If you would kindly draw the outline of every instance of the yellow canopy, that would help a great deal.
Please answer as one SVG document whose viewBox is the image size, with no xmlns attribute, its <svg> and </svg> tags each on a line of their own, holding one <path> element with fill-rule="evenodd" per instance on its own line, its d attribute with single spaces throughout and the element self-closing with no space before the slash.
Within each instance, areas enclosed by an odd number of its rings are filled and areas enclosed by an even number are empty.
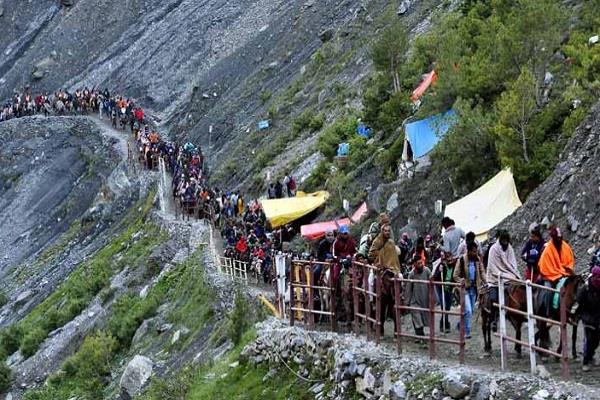
<svg viewBox="0 0 600 400">
<path fill-rule="evenodd" d="M 445 215 L 453 219 L 458 227 L 462 228 L 466 232 L 473 231 L 476 235 L 478 240 L 482 240 L 486 239 L 487 233 L 522 205 L 518 195 L 513 176 L 510 170 L 507 169 L 500 172 L 485 184 L 465 197 L 447 206 L 445 210 Z"/>
<path fill-rule="evenodd" d="M 279 227 L 295 220 L 309 213 L 324 204 L 329 197 L 329 193 L 325 191 L 318 191 L 318 192 L 307 194 L 303 192 L 298 192 L 296 197 L 277 199 L 262 200 L 261 203 L 266 216 L 273 228 Z"/>
</svg>

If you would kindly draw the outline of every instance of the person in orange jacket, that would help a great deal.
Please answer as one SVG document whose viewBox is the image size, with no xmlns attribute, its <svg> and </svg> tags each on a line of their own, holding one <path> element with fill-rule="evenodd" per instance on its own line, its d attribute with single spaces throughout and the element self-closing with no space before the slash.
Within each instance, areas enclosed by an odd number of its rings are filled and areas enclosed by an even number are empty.
<svg viewBox="0 0 600 400">
<path fill-rule="evenodd" d="M 567 242 L 563 240 L 562 234 L 559 228 L 555 227 L 550 229 L 550 240 L 546 243 L 538 264 L 540 276 L 545 287 L 556 287 L 561 278 L 570 276 L 574 274 L 574 257 L 572 249 Z M 553 293 L 549 291 L 544 291 L 544 307 L 546 314 L 545 316 L 550 316 L 551 312 Z"/>
</svg>

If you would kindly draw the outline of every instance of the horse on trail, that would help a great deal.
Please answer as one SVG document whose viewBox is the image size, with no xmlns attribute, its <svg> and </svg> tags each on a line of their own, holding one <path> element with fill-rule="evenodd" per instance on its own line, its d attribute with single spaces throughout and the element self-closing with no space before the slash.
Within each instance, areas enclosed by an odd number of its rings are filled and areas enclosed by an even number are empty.
<svg viewBox="0 0 600 400">
<path fill-rule="evenodd" d="M 480 311 L 482 319 L 482 330 L 484 341 L 484 350 L 487 356 L 490 354 L 492 349 L 491 340 L 492 325 L 495 319 L 499 312 L 495 306 L 488 301 L 480 298 Z M 505 289 L 505 298 L 506 306 L 512 308 L 525 312 L 527 311 L 526 295 L 525 286 L 517 283 L 511 283 Z M 515 330 L 515 338 L 520 341 L 521 339 L 521 327 L 526 320 L 525 317 L 519 314 L 507 311 L 506 316 Z M 520 358 L 522 352 L 521 344 L 515 342 L 515 351 Z M 485 292 L 484 296 L 489 295 Z"/>
<path fill-rule="evenodd" d="M 577 294 L 579 290 L 585 283 L 585 279 L 580 275 L 575 274 L 568 277 L 563 285 L 564 292 L 564 296 L 560 298 L 561 303 L 564 300 L 567 314 L 567 322 L 572 324 L 571 351 L 573 358 L 577 358 L 577 350 L 576 346 L 578 325 L 575 307 L 577 300 Z M 545 321 L 537 320 L 537 331 L 535 336 L 536 344 L 547 350 L 551 345 L 550 332 L 551 324 L 547 324 Z M 551 307 L 550 315 L 544 316 L 556 321 L 560 321 L 560 307 L 557 309 Z M 562 340 L 559 340 L 559 345 L 555 353 L 561 354 L 563 345 Z M 536 311 L 545 308 L 542 304 L 533 304 Z M 534 295 L 534 299 L 538 299 L 538 295 Z"/>
</svg>

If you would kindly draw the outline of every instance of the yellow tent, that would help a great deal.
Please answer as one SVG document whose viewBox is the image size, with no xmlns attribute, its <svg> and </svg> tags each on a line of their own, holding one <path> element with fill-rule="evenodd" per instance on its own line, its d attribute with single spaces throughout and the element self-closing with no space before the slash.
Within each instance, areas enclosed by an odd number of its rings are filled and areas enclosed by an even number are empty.
<svg viewBox="0 0 600 400">
<path fill-rule="evenodd" d="M 485 184 L 465 197 L 447 206 L 445 210 L 445 215 L 451 218 L 456 222 L 456 226 L 461 228 L 466 232 L 473 231 L 476 235 L 478 240 L 482 240 L 486 239 L 487 233 L 522 205 L 518 195 L 513 176 L 510 170 L 507 169 L 500 172 Z"/>
<path fill-rule="evenodd" d="M 279 227 L 295 220 L 311 212 L 324 204 L 329 197 L 329 193 L 325 191 L 319 191 L 311 194 L 306 194 L 302 192 L 298 192 L 296 197 L 277 199 L 262 200 L 261 204 L 267 218 L 273 228 Z"/>
</svg>

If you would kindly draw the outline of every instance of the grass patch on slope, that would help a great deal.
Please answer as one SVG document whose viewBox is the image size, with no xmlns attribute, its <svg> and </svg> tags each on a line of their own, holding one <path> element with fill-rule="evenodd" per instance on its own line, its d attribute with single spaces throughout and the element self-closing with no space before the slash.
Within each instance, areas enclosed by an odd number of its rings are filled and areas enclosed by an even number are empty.
<svg viewBox="0 0 600 400">
<path fill-rule="evenodd" d="M 176 308 L 182 306 L 180 316 L 184 319 L 204 308 L 212 307 L 213 293 L 203 284 L 202 271 L 199 267 L 198 252 L 187 261 L 165 275 L 149 292 L 145 299 L 135 295 L 126 295 L 117 300 L 111 309 L 111 315 L 104 329 L 89 335 L 76 353 L 64 362 L 60 370 L 49 378 L 43 389 L 26 393 L 25 400 L 60 399 L 68 400 L 74 397 L 93 400 L 105 398 L 104 392 L 110 381 L 110 374 L 120 356 L 127 354 L 134 334 L 143 321 L 155 315 L 159 306 L 168 301 L 173 302 Z M 194 320 L 199 324 L 203 324 L 212 314 L 205 311 L 202 318 Z M 199 302 L 198 307 L 194 308 L 185 304 Z"/>
<path fill-rule="evenodd" d="M 164 236 L 155 225 L 145 223 L 145 219 L 152 206 L 153 194 L 139 202 L 134 209 L 123 221 L 122 225 L 127 228 L 76 270 L 47 298 L 33 309 L 24 319 L 5 329 L 0 332 L 0 358 L 4 358 L 18 350 L 27 358 L 34 354 L 50 332 L 64 325 L 81 313 L 90 302 L 101 290 L 109 285 L 111 277 L 126 265 L 139 266 L 143 264 L 155 245 L 162 241 Z M 140 231 L 144 231 L 145 235 L 134 242 L 131 236 Z M 120 258 L 115 257 L 120 254 Z"/>
</svg>

